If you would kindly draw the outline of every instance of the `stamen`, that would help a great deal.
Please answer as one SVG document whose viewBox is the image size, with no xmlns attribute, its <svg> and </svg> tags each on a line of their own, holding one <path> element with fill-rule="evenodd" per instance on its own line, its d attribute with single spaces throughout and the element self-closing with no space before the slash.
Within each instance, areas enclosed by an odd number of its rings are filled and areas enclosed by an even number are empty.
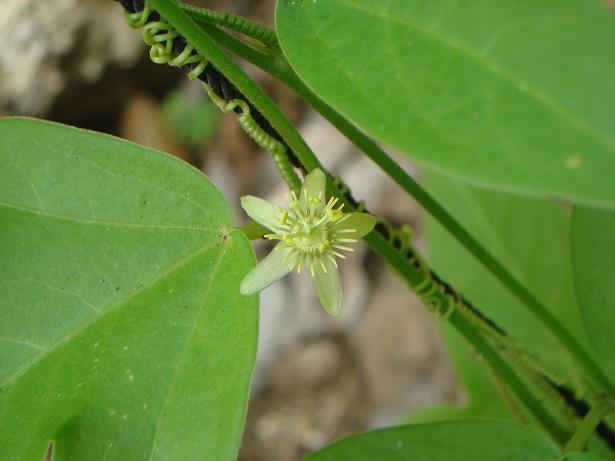
<svg viewBox="0 0 615 461">
<path fill-rule="evenodd" d="M 324 273 L 327 274 L 327 270 L 326 266 L 322 257 L 319 257 L 318 259 Z"/>
<path fill-rule="evenodd" d="M 297 266 L 297 273 L 300 274 L 305 261 L 307 256 L 304 254 L 302 254 L 299 262 Z"/>
<path fill-rule="evenodd" d="M 334 257 L 329 254 L 325 255 L 330 259 L 336 268 L 338 268 L 338 265 Z"/>
<path fill-rule="evenodd" d="M 309 198 L 308 213 L 309 216 L 314 218 L 317 210 L 317 208 L 315 200 L 317 200 L 317 198 L 312 196 L 312 197 Z"/>
<path fill-rule="evenodd" d="M 352 252 L 355 250 L 352 248 L 340 245 L 333 245 L 333 247 L 339 249 Z"/>
<path fill-rule="evenodd" d="M 351 238 L 337 238 L 336 240 L 337 242 L 346 243 L 356 243 L 357 241 L 357 239 Z"/>
<path fill-rule="evenodd" d="M 272 230 L 273 230 L 278 233 L 289 233 L 287 232 L 291 229 L 290 225 L 286 224 L 283 226 L 272 226 Z"/>
<path fill-rule="evenodd" d="M 314 224 L 316 226 L 320 225 L 326 221 L 328 217 L 325 213 L 324 215 L 319 218 Z"/>
<path fill-rule="evenodd" d="M 290 266 L 290 271 L 294 270 L 295 267 L 299 260 L 301 255 L 299 254 L 295 254 L 295 256 Z"/>
<path fill-rule="evenodd" d="M 350 216 L 351 215 L 347 214 L 340 213 L 341 218 L 338 219 L 336 223 L 336 224 L 340 224 L 347 220 Z M 340 211 L 340 208 L 338 208 L 338 209 L 334 211 Z"/>
</svg>

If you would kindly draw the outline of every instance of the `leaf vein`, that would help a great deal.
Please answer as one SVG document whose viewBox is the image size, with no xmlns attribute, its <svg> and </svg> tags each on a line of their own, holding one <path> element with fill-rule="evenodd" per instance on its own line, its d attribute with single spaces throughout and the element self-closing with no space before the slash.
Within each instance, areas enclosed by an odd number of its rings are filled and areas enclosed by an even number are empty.
<svg viewBox="0 0 615 461">
<path fill-rule="evenodd" d="M 428 28 L 415 21 L 405 17 L 396 16 L 382 10 L 368 6 L 354 0 L 338 0 L 358 10 L 362 10 L 381 17 L 389 21 L 407 26 L 442 43 L 449 48 L 458 50 L 480 64 L 489 71 L 507 81 L 518 88 L 524 88 L 525 92 L 542 105 L 580 131 L 585 133 L 591 138 L 610 149 L 615 148 L 615 141 L 606 136 L 579 118 L 525 81 L 514 75 L 479 52 L 436 31 Z"/>
<path fill-rule="evenodd" d="M 178 358 L 176 367 L 171 378 L 171 380 L 162 404 L 159 415 L 156 422 L 156 427 L 152 443 L 152 449 L 150 453 L 149 460 L 153 460 L 155 455 L 159 450 L 158 446 L 160 437 L 160 430 L 165 414 L 165 410 L 169 403 L 177 378 L 182 360 L 189 346 L 191 339 L 194 335 L 198 322 L 212 290 L 212 285 L 225 254 L 225 251 L 221 251 L 216 262 L 210 277 L 203 301 L 197 313 L 194 318 L 193 324 Z"/>
<path fill-rule="evenodd" d="M 107 309 L 101 309 L 99 314 L 92 317 L 82 324 L 78 325 L 64 336 L 25 363 L 2 383 L 0 383 L 0 388 L 7 386 L 24 374 L 41 360 L 62 346 L 68 343 L 78 335 L 82 333 L 101 319 L 123 307 L 143 292 L 148 289 L 167 276 L 180 269 L 202 253 L 221 244 L 217 242 L 212 244 L 208 242 L 207 244 L 201 246 L 195 251 L 189 254 L 170 267 L 165 271 L 145 282 L 138 288 L 113 304 Z"/>
<path fill-rule="evenodd" d="M 161 224 L 146 224 L 125 222 L 121 222 L 93 219 L 83 218 L 58 214 L 45 211 L 4 202 L 0 202 L 0 207 L 12 209 L 31 214 L 38 215 L 54 219 L 78 223 L 88 225 L 98 225 L 130 228 L 153 229 L 189 230 L 196 230 L 214 233 L 218 233 L 221 229 L 200 225 L 183 225 Z"/>
</svg>

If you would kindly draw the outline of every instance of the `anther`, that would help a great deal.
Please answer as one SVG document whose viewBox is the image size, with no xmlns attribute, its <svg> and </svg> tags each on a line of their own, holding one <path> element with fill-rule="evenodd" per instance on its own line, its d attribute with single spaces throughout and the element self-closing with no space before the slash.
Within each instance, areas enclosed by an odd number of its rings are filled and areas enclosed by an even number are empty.
<svg viewBox="0 0 615 461">
<path fill-rule="evenodd" d="M 333 245 L 333 247 L 338 249 L 352 252 L 355 250 L 352 248 L 340 245 Z"/>
<path fill-rule="evenodd" d="M 319 257 L 319 262 L 324 273 L 326 274 L 327 272 L 326 265 L 325 265 L 322 257 Z"/>
<path fill-rule="evenodd" d="M 286 223 L 288 216 L 288 211 L 285 210 L 282 214 L 280 218 L 280 224 L 284 225 Z"/>
</svg>

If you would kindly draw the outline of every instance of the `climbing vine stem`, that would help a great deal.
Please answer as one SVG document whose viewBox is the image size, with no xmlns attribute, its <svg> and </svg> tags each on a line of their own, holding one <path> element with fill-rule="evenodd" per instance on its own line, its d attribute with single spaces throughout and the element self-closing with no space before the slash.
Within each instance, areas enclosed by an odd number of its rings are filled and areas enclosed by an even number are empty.
<svg viewBox="0 0 615 461">
<path fill-rule="evenodd" d="M 608 400 L 600 397 L 593 404 L 590 410 L 582 421 L 573 435 L 566 444 L 564 449 L 565 453 L 580 451 L 584 450 L 594 432 L 604 416 L 608 414 L 612 409 Z"/>
<path fill-rule="evenodd" d="M 591 356 L 555 316 L 475 238 L 436 200 L 408 174 L 385 152 L 373 141 L 346 119 L 329 106 L 301 82 L 285 60 L 279 57 L 266 56 L 255 52 L 239 41 L 225 33 L 210 26 L 207 30 L 217 42 L 226 47 L 241 57 L 258 66 L 289 86 L 370 158 L 425 209 L 435 219 L 445 228 L 517 297 L 521 303 L 533 313 L 553 334 L 566 348 L 575 361 L 585 372 L 589 381 L 602 392 L 615 396 L 615 388 Z"/>
<path fill-rule="evenodd" d="M 318 160 L 295 129 L 271 101 L 237 65 L 221 51 L 211 37 L 193 21 L 172 0 L 151 0 L 150 5 L 202 56 L 206 56 L 213 65 L 262 115 L 296 155 L 303 170 L 310 171 L 316 168 L 322 168 Z M 453 325 L 458 329 L 485 359 L 534 415 L 556 439 L 561 440 L 565 430 L 540 403 L 534 394 L 535 390 L 529 387 L 517 375 L 483 335 L 462 312 L 449 306 L 450 294 L 442 290 L 445 286 L 425 287 L 424 295 L 434 305 L 449 307 L 445 314 Z M 378 232 L 372 232 L 364 238 L 368 245 L 397 270 L 410 286 L 418 286 L 425 277 L 425 272 L 412 264 Z M 334 195 L 350 205 L 346 197 L 339 192 L 332 178 L 327 177 L 327 195 Z"/>
</svg>

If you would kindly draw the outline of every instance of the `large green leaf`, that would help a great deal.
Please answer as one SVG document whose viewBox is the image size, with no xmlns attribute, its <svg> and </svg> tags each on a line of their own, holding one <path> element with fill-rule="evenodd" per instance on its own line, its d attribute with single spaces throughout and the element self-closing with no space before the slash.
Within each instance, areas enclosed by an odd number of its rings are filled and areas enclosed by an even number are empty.
<svg viewBox="0 0 615 461">
<path fill-rule="evenodd" d="M 572 287 L 568 242 L 569 212 L 558 203 L 486 191 L 430 173 L 426 178 L 426 187 L 442 203 L 480 240 L 577 336 L 582 343 L 587 344 Z M 508 291 L 442 227 L 430 220 L 427 227 L 431 261 L 437 271 L 480 309 L 502 326 L 526 348 L 536 353 L 550 365 L 568 377 L 575 378 L 575 368 L 555 339 L 546 333 L 543 327 L 512 294 Z M 453 330 L 446 327 L 445 333 L 453 358 L 471 395 L 482 410 L 493 411 L 495 407 L 485 402 L 485 390 L 493 387 L 490 376 L 476 367 L 477 358 L 469 354 L 460 354 L 462 343 Z M 493 391 L 486 394 L 496 397 Z"/>
<path fill-rule="evenodd" d="M 592 453 L 584 452 L 579 452 L 573 453 L 567 455 L 562 458 L 562 461 L 605 461 L 605 459 L 599 456 Z"/>
<path fill-rule="evenodd" d="M 412 156 L 426 165 L 503 189 L 567 197 L 594 204 L 615 206 L 615 87 L 613 49 L 615 41 L 615 14 L 600 0 L 560 0 L 555 9 L 552 1 L 482 0 L 344 0 L 310 1 L 278 0 L 276 23 L 282 49 L 300 78 L 321 97 L 371 135 Z"/>
<path fill-rule="evenodd" d="M 581 312 L 588 335 L 611 369 L 615 371 L 615 339 L 614 335 L 615 327 L 615 212 L 605 212 L 577 207 L 573 213 L 571 232 L 571 240 L 574 281 L 577 297 L 581 308 Z"/>
<path fill-rule="evenodd" d="M 257 299 L 239 295 L 239 282 L 255 261 L 249 243 L 232 225 L 229 209 L 221 194 L 200 172 L 169 156 L 112 137 L 29 119 L 0 120 L 0 440 L 0 460 L 41 459 L 53 439 L 55 459 L 97 460 L 180 459 L 235 459 L 242 429 L 257 337 Z"/>
<path fill-rule="evenodd" d="M 442 461 L 456 461 L 465 459 L 475 461 L 555 461 L 559 459 L 558 450 L 550 441 L 534 431 L 505 422 L 470 420 L 461 420 L 439 423 L 410 425 L 374 431 L 352 436 L 335 443 L 306 458 L 305 461 Z"/>
</svg>

